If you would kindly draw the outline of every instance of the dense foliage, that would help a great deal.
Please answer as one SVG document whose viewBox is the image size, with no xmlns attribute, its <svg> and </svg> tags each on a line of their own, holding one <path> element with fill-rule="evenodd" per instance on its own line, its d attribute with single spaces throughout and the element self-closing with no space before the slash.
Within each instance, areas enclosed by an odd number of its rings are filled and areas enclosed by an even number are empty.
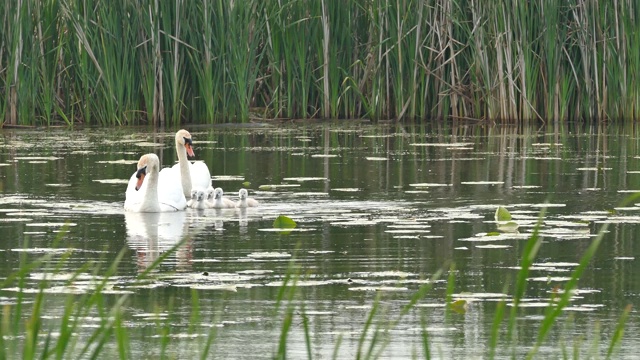
<svg viewBox="0 0 640 360">
<path fill-rule="evenodd" d="M 536 121 L 585 119 L 604 120 L 634 120 L 639 118 L 640 34 L 640 3 L 630 0 L 533 0 L 529 1 L 427 0 L 340 0 L 153 1 L 149 0 L 16 0 L 0 2 L 0 115 L 7 124 L 46 125 L 59 123 L 118 124 L 165 124 L 246 121 L 251 118 L 434 119 L 467 118 L 501 121 Z"/>
</svg>

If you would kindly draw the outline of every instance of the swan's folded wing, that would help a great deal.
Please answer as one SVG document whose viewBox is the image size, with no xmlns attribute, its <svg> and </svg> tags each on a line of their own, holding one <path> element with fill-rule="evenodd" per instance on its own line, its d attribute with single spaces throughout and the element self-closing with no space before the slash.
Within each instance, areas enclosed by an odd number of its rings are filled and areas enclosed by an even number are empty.
<svg viewBox="0 0 640 360">
<path fill-rule="evenodd" d="M 174 208 L 174 211 L 183 210 L 187 207 L 187 202 L 182 190 L 182 186 L 179 175 L 179 172 L 174 171 L 170 168 L 164 168 L 160 173 L 158 184 L 158 199 L 164 211 L 170 211 L 170 208 Z"/>
<path fill-rule="evenodd" d="M 211 185 L 211 177 L 210 172 L 207 165 L 202 161 L 198 161 L 191 163 L 190 171 L 192 182 L 192 188 L 205 189 L 209 188 Z"/>
</svg>

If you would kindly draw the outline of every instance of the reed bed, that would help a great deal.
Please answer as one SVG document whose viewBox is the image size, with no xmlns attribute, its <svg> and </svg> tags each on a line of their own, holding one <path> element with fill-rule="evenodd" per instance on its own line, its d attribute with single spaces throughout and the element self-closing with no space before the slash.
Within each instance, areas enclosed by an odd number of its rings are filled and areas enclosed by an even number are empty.
<svg viewBox="0 0 640 360">
<path fill-rule="evenodd" d="M 640 92 L 640 3 L 629 0 L 547 0 L 482 2 L 477 0 L 432 0 L 412 1 L 366 0 L 301 0 L 191 1 L 123 0 L 116 2 L 100 0 L 17 0 L 0 2 L 0 116 L 7 125 L 48 125 L 63 124 L 118 125 L 199 123 L 244 122 L 253 118 L 274 119 L 290 118 L 389 119 L 476 119 L 502 122 L 600 120 L 629 121 L 639 119 Z"/>
</svg>

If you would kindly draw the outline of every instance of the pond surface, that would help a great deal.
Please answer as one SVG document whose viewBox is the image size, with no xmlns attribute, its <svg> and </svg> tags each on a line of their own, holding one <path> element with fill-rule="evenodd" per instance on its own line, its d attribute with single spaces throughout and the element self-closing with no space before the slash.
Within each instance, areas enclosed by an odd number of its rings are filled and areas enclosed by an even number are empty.
<svg viewBox="0 0 640 360">
<path fill-rule="evenodd" d="M 546 306 L 554 293 L 564 285 L 603 224 L 609 224 L 604 240 L 578 283 L 579 289 L 538 353 L 558 359 L 564 354 L 605 354 L 625 306 L 634 304 L 616 357 L 635 358 L 640 350 L 640 320 L 637 309 L 640 287 L 640 243 L 637 239 L 640 209 L 633 201 L 621 208 L 620 203 L 640 189 L 640 137 L 637 129 L 580 125 L 557 128 L 443 125 L 406 126 L 353 123 L 314 124 L 310 125 L 192 128 L 196 158 L 208 163 L 214 182 L 233 200 L 245 181 L 259 208 L 190 210 L 178 213 L 140 214 L 123 212 L 124 190 L 141 154 L 155 152 L 165 167 L 175 164 L 174 131 L 156 132 L 138 129 L 8 130 L 0 131 L 0 256 L 3 277 L 18 269 L 21 257 L 31 261 L 47 253 L 62 264 L 59 270 L 51 264 L 27 274 L 25 300 L 33 299 L 45 277 L 44 332 L 57 332 L 68 297 L 90 292 L 115 258 L 124 251 L 115 274 L 107 279 L 106 307 L 127 293 L 123 316 L 133 357 L 159 357 L 162 340 L 170 343 L 164 354 L 178 359 L 197 356 L 212 328 L 216 331 L 210 358 L 267 358 L 276 354 L 287 301 L 277 306 L 283 283 L 292 271 L 300 275 L 291 305 L 298 306 L 286 341 L 292 358 L 307 357 L 301 305 L 308 321 L 312 356 L 319 358 L 355 358 L 367 318 L 378 298 L 376 323 L 386 324 L 400 318 L 401 310 L 422 285 L 429 283 L 434 287 L 388 332 L 382 358 L 424 357 L 422 330 L 427 331 L 432 358 L 483 358 L 488 356 L 492 325 L 499 300 L 511 298 L 525 245 L 542 209 L 546 208 L 541 234 L 543 241 L 529 276 L 523 304 L 518 312 L 513 346 L 502 336 L 498 341 L 497 356 L 522 358 L 534 345 Z M 508 208 L 518 225 L 518 232 L 499 233 L 493 214 L 499 205 Z M 290 216 L 299 226 L 288 234 L 271 231 L 273 220 L 280 215 Z M 89 313 L 75 332 L 78 338 L 87 340 L 100 317 Z M 15 283 L 0 292 L 5 309 L 14 307 L 18 295 Z M 466 299 L 466 311 L 446 310 L 447 287 L 453 287 L 453 300 Z M 140 282 L 135 279 L 176 243 L 178 247 Z M 118 354 L 111 340 L 104 352 Z M 168 336 L 163 336 L 159 324 L 169 324 Z M 455 264 L 454 277 L 449 278 L 450 265 Z M 69 278 L 79 270 L 80 275 L 70 283 Z M 429 280 L 442 269 L 440 278 Z M 193 320 L 195 300 L 199 307 Z"/>
</svg>

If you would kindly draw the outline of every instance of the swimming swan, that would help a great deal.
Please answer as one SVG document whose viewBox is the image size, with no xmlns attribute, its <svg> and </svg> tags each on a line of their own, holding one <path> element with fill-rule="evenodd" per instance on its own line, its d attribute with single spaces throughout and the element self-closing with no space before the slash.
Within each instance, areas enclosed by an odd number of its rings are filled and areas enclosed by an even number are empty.
<svg viewBox="0 0 640 360">
<path fill-rule="evenodd" d="M 234 208 L 236 203 L 229 199 L 224 197 L 223 189 L 218 187 L 218 188 L 213 189 L 213 192 L 210 188 L 207 193 L 207 199 L 209 203 L 209 207 L 214 208 Z"/>
<path fill-rule="evenodd" d="M 245 189 L 240 189 L 239 192 L 239 199 L 236 203 L 236 207 L 243 208 L 250 207 L 254 207 L 258 206 L 259 202 L 252 198 L 248 198 L 248 191 Z"/>
<path fill-rule="evenodd" d="M 126 211 L 139 212 L 170 212 L 184 210 L 186 207 L 186 200 L 182 192 L 182 188 L 180 182 L 174 181 L 175 177 L 160 176 L 159 171 L 160 163 L 158 157 L 152 153 L 141 156 L 137 165 L 137 170 L 130 178 L 125 194 L 125 200 L 124 207 Z"/>
<path fill-rule="evenodd" d="M 191 199 L 187 202 L 187 206 L 191 208 L 198 209 L 204 209 L 209 207 L 207 203 L 206 198 L 205 191 L 200 189 L 192 189 L 191 192 Z"/>
<path fill-rule="evenodd" d="M 163 172 L 170 171 L 175 171 L 178 175 L 180 179 L 185 197 L 191 197 L 191 189 L 201 189 L 204 191 L 211 186 L 211 176 L 207 165 L 203 161 L 189 162 L 188 157 L 194 157 L 192 135 L 186 130 L 182 129 L 176 132 L 175 139 L 175 145 L 178 158 L 178 163 L 169 169 L 163 169 Z"/>
</svg>

